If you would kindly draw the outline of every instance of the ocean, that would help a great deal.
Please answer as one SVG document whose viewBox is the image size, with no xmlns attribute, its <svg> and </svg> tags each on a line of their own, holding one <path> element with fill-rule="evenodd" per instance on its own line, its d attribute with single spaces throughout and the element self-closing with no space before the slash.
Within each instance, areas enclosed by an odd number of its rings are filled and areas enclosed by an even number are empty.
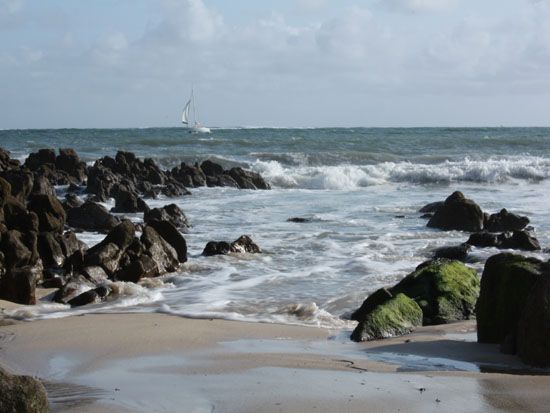
<svg viewBox="0 0 550 413">
<path fill-rule="evenodd" d="M 160 312 L 202 318 L 213 318 L 321 326 L 337 329 L 349 328 L 353 325 L 345 316 L 358 307 L 367 295 L 380 287 L 394 283 L 430 257 L 435 248 L 465 242 L 469 235 L 456 231 L 446 232 L 428 228 L 418 209 L 429 202 L 443 200 L 457 189 L 479 204 L 483 210 L 492 213 L 504 208 L 529 217 L 543 251 L 529 254 L 547 260 L 550 256 L 544 249 L 550 247 L 550 128 L 352 128 L 290 129 L 250 128 L 215 129 L 208 135 L 193 135 L 180 128 L 131 129 L 0 130 L 0 146 L 11 151 L 12 157 L 23 160 L 30 153 L 42 148 L 72 147 L 88 163 L 106 155 L 114 156 L 117 150 L 131 151 L 142 157 L 151 157 L 164 169 L 209 158 L 227 167 L 239 165 L 258 172 L 273 186 L 270 191 L 209 188 L 191 189 L 192 195 L 179 198 L 146 200 L 151 208 L 174 202 L 185 212 L 192 226 L 185 235 L 189 251 L 189 259 L 179 272 L 148 280 L 139 285 L 118 283 L 118 296 L 104 303 L 75 309 L 45 301 L 37 305 L 16 310 L 12 315 L 24 319 L 50 318 L 93 312 Z M 209 240 L 234 240 L 246 233 L 264 250 L 259 255 L 202 257 L 201 251 Z M 473 248 L 470 264 L 481 273 L 485 259 L 500 250 Z M 101 240 L 105 235 L 85 232 L 76 235 L 91 246 Z M 287 222 L 290 217 L 308 218 L 308 223 Z M 134 222 L 143 219 L 139 213 L 129 216 Z M 63 196 L 66 188 L 58 187 L 59 196 Z"/>
</svg>

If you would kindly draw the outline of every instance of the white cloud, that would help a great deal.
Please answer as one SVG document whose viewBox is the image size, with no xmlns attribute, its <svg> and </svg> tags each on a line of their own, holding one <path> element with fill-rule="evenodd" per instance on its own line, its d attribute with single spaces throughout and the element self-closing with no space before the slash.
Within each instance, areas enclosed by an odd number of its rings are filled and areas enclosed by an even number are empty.
<svg viewBox="0 0 550 413">
<path fill-rule="evenodd" d="M 402 12 L 437 12 L 450 10 L 457 6 L 459 0 L 379 0 L 381 5 L 391 10 Z"/>
</svg>

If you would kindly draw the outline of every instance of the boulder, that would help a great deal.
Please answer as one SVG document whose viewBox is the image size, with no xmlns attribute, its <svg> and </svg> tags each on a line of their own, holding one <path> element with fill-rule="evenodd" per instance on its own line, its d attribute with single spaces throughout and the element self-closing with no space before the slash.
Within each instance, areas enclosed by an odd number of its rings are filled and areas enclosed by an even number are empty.
<svg viewBox="0 0 550 413">
<path fill-rule="evenodd" d="M 140 198 L 138 194 L 126 188 L 122 187 L 118 189 L 118 190 L 115 196 L 115 206 L 112 210 L 113 212 L 124 213 L 128 213 L 145 212 L 149 210 L 149 208 L 143 199 Z"/>
<path fill-rule="evenodd" d="M 64 227 L 66 219 L 66 213 L 62 205 L 56 197 L 51 195 L 32 195 L 29 200 L 28 209 L 36 213 L 39 220 L 39 227 L 40 231 L 45 232 L 52 231 L 61 232 Z"/>
<path fill-rule="evenodd" d="M 148 225 L 144 229 L 140 240 L 145 247 L 146 254 L 149 255 L 156 264 L 158 268 L 159 274 L 163 274 L 167 272 L 174 272 L 179 266 L 180 262 L 176 250 L 166 241 L 159 234 L 153 227 Z"/>
<path fill-rule="evenodd" d="M 138 283 L 140 279 L 144 278 L 155 277 L 160 275 L 159 267 L 149 255 L 144 254 L 117 272 L 114 277 L 115 280 Z"/>
<path fill-rule="evenodd" d="M 418 212 L 423 213 L 435 213 L 438 209 L 444 205 L 444 201 L 436 201 L 438 202 L 433 202 L 426 205 L 421 208 L 420 208 Z"/>
<path fill-rule="evenodd" d="M 63 149 L 59 149 L 59 154 L 55 160 L 55 164 L 56 168 L 67 173 L 70 176 L 76 179 L 77 183 L 81 183 L 85 181 L 87 177 L 87 168 L 85 163 L 81 161 L 78 155 L 73 148 L 65 148 Z"/>
<path fill-rule="evenodd" d="M 223 241 L 218 242 L 214 241 L 208 242 L 203 250 L 202 255 L 205 256 L 222 255 L 227 254 L 231 252 L 231 244 L 227 242 Z"/>
<path fill-rule="evenodd" d="M 550 278 L 547 273 L 535 283 L 528 297 L 518 324 L 517 343 L 517 352 L 522 361 L 528 364 L 540 367 L 550 367 L 550 349 L 548 342 L 550 335 Z"/>
<path fill-rule="evenodd" d="M 109 231 L 115 227 L 120 223 L 120 219 L 112 215 L 103 205 L 90 201 L 86 201 L 84 204 L 68 210 L 67 215 L 67 224 L 72 227 L 88 231 L 94 231 L 105 232 Z"/>
<path fill-rule="evenodd" d="M 37 232 L 39 229 L 39 219 L 36 213 L 27 210 L 23 203 L 19 202 L 16 198 L 10 196 L 4 201 L 3 210 L 2 209 L 5 224 L 8 229 L 18 230 L 24 233 L 31 231 Z"/>
<path fill-rule="evenodd" d="M 183 211 L 175 204 L 164 205 L 162 208 L 154 208 L 144 213 L 144 222 L 147 223 L 153 220 L 162 221 L 167 221 L 171 223 L 174 227 L 179 228 L 186 228 L 190 227 L 188 220 Z"/>
<path fill-rule="evenodd" d="M 472 232 L 480 231 L 483 229 L 484 215 L 480 207 L 474 201 L 467 199 L 461 192 L 456 191 L 447 198 L 442 206 L 437 209 L 427 225 L 428 227 L 437 228 L 445 230 L 458 230 Z"/>
<path fill-rule="evenodd" d="M 12 196 L 18 199 L 19 201 L 24 203 L 30 194 L 32 190 L 33 186 L 33 180 L 34 176 L 32 172 L 28 170 L 15 169 L 11 169 L 1 173 L 1 175 L 4 179 L 10 183 L 11 191 Z"/>
<path fill-rule="evenodd" d="M 35 241 L 28 239 L 34 236 L 36 239 L 36 233 L 31 233 L 23 234 L 16 230 L 10 230 L 2 234 L 0 245 L 4 256 L 4 261 L 7 268 L 22 267 L 29 265 L 34 265 L 36 262 L 35 251 L 36 245 Z"/>
<path fill-rule="evenodd" d="M 63 202 L 63 206 L 66 212 L 67 212 L 72 209 L 77 208 L 83 205 L 84 202 L 79 198 L 79 196 L 74 193 L 68 193 L 65 198 L 65 201 Z M 69 222 L 67 224 L 71 225 Z M 68 216 L 67 219 L 69 219 Z"/>
<path fill-rule="evenodd" d="M 471 250 L 471 246 L 467 243 L 463 243 L 457 246 L 451 246 L 443 247 L 439 248 L 434 251 L 434 259 L 438 259 L 442 258 L 446 259 L 462 261 L 462 262 L 466 261 L 468 254 Z"/>
<path fill-rule="evenodd" d="M 42 273 L 42 269 L 38 267 L 25 266 L 23 267 L 9 269 L 0 279 L 0 299 L 9 301 L 25 305 L 32 305 L 36 304 L 35 290 L 38 283 L 41 279 Z"/>
<path fill-rule="evenodd" d="M 541 249 L 539 242 L 532 234 L 525 230 L 508 232 L 496 234 L 485 231 L 477 233 L 471 234 L 467 242 L 467 244 L 479 247 L 495 247 L 501 249 L 515 249 L 529 251 L 536 251 Z"/>
<path fill-rule="evenodd" d="M 109 276 L 113 275 L 120 267 L 120 261 L 124 252 L 120 247 L 113 243 L 106 243 L 103 241 L 88 250 L 84 257 L 84 261 L 83 265 L 88 266 L 101 266 Z"/>
<path fill-rule="evenodd" d="M 522 216 L 517 215 L 509 212 L 505 209 L 503 209 L 498 213 L 496 213 L 489 216 L 484 225 L 485 230 L 492 232 L 496 232 L 519 231 L 525 228 L 530 222 L 528 217 Z"/>
<path fill-rule="evenodd" d="M 46 390 L 40 381 L 29 376 L 17 376 L 9 373 L 0 367 L 0 412 L 7 413 L 49 413 L 50 411 Z"/>
<path fill-rule="evenodd" d="M 220 165 L 214 162 L 209 160 L 205 160 L 200 164 L 200 168 L 207 177 L 213 177 L 220 175 L 224 173 L 224 168 Z"/>
<path fill-rule="evenodd" d="M 122 249 L 129 247 L 135 239 L 135 225 L 129 220 L 125 219 L 108 233 L 107 237 L 101 242 L 106 244 L 113 243 Z"/>
<path fill-rule="evenodd" d="M 151 227 L 176 251 L 179 263 L 183 263 L 187 261 L 187 245 L 185 239 L 172 223 L 162 220 L 151 220 L 147 225 Z"/>
<path fill-rule="evenodd" d="M 104 269 L 100 266 L 88 266 L 81 269 L 80 272 L 86 279 L 96 285 L 99 285 L 107 281 L 108 276 Z"/>
<path fill-rule="evenodd" d="M 230 253 L 261 253 L 261 249 L 254 243 L 250 237 L 246 235 L 242 235 L 236 240 L 231 243 L 223 241 L 218 242 L 214 241 L 208 242 L 203 251 L 202 255 L 206 256 L 221 255 Z"/>
<path fill-rule="evenodd" d="M 41 166 L 45 164 L 55 165 L 56 155 L 54 149 L 39 149 L 38 152 L 32 153 L 29 154 L 24 163 L 24 167 L 25 167 L 33 171 L 37 170 Z"/>
<path fill-rule="evenodd" d="M 477 327 L 478 342 L 485 343 L 502 343 L 507 336 L 517 337 L 518 325 L 521 316 L 533 287 L 542 278 L 543 263 L 538 259 L 507 253 L 491 256 L 486 262 L 482 276 L 480 294 L 476 305 Z"/>
<path fill-rule="evenodd" d="M 205 186 L 206 184 L 206 176 L 202 170 L 197 165 L 193 166 L 186 165 L 183 161 L 179 167 L 174 167 L 171 171 L 171 176 L 186 187 L 191 187 L 189 188 Z"/>
<path fill-rule="evenodd" d="M 110 288 L 106 286 L 101 286 L 94 289 L 85 292 L 71 299 L 67 303 L 72 307 L 76 307 L 91 304 L 98 303 L 104 301 L 111 292 Z"/>
<path fill-rule="evenodd" d="M 387 338 L 410 333 L 416 327 L 422 325 L 423 314 L 421 309 L 415 301 L 403 294 L 399 294 L 391 298 L 376 306 L 366 314 L 365 318 L 361 320 L 351 335 L 351 340 L 359 342 Z"/>
<path fill-rule="evenodd" d="M 423 311 L 423 325 L 443 324 L 471 318 L 474 314 L 474 308 L 479 294 L 480 280 L 475 270 L 466 267 L 461 261 L 439 260 L 428 261 L 418 266 L 416 270 L 404 278 L 396 285 L 389 290 L 393 296 L 402 293 L 416 301 Z"/>
<path fill-rule="evenodd" d="M 239 167 L 235 167 L 228 170 L 228 175 L 236 181 L 240 189 L 262 189 L 266 190 L 270 189 L 270 185 L 262 178 L 260 174 L 251 171 L 245 170 Z"/>
<path fill-rule="evenodd" d="M 497 234 L 492 233 L 485 231 L 480 232 L 472 233 L 466 243 L 470 245 L 483 248 L 484 247 L 496 247 L 499 243 Z"/>
<path fill-rule="evenodd" d="M 48 195 L 55 196 L 55 190 L 50 182 L 46 177 L 35 174 L 33 180 L 33 185 L 31 193 L 33 195 Z"/>
<path fill-rule="evenodd" d="M 114 173 L 111 169 L 104 165 L 109 164 L 108 158 L 114 163 L 115 161 L 111 158 L 105 157 L 101 160 L 98 160 L 88 171 L 88 178 L 86 191 L 91 194 L 95 194 L 98 200 L 103 202 L 113 196 L 112 193 L 116 184 L 120 182 L 121 178 Z"/>
<path fill-rule="evenodd" d="M 66 256 L 58 240 L 57 234 L 52 232 L 45 232 L 38 235 L 38 248 L 41 259 L 45 268 L 55 267 L 59 267 L 63 266 Z"/>
<path fill-rule="evenodd" d="M 364 301 L 359 309 L 355 310 L 352 314 L 350 318 L 357 321 L 363 321 L 367 316 L 370 313 L 377 307 L 382 304 L 391 299 L 393 296 L 390 291 L 386 288 L 380 288 L 373 293 L 368 296 Z"/>
</svg>

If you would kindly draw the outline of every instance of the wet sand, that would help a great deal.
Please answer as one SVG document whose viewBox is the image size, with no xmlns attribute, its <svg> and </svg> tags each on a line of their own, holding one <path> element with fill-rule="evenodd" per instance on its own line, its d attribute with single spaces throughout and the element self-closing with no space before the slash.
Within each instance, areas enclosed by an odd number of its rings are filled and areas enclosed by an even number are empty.
<svg viewBox="0 0 550 413">
<path fill-rule="evenodd" d="M 345 333 L 307 327 L 214 320 L 198 320 L 160 314 L 103 314 L 17 323 L 0 327 L 0 363 L 14 372 L 36 375 L 45 381 L 54 412 L 335 412 L 515 411 L 544 411 L 550 403 L 548 372 L 529 369 L 512 356 L 501 355 L 494 345 L 480 345 L 474 342 L 475 322 L 466 322 L 444 326 L 420 328 L 416 333 L 399 338 L 359 344 L 350 342 Z"/>
</svg>

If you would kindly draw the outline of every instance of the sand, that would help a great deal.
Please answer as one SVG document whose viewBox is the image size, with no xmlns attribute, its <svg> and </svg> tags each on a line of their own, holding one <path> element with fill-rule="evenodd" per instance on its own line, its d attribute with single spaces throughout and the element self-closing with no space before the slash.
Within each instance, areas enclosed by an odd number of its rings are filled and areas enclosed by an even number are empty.
<svg viewBox="0 0 550 413">
<path fill-rule="evenodd" d="M 500 354 L 495 346 L 472 343 L 475 333 L 475 322 L 467 322 L 437 327 L 424 327 L 409 336 L 360 344 L 350 342 L 346 333 L 308 327 L 184 318 L 162 314 L 101 314 L 18 323 L 0 326 L 0 364 L 15 372 L 37 376 L 45 381 L 54 412 L 334 412 L 519 411 L 545 411 L 550 402 L 548 372 L 529 369 L 514 357 Z"/>
</svg>

